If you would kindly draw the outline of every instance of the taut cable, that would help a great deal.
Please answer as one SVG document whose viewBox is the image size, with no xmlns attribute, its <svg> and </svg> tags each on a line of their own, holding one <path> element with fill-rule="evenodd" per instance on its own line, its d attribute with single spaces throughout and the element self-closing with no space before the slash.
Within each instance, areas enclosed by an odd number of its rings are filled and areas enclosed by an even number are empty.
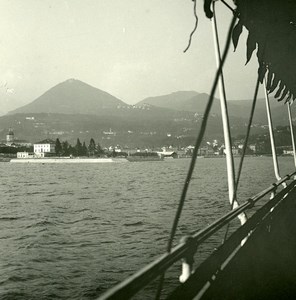
<svg viewBox="0 0 296 300">
<path fill-rule="evenodd" d="M 193 152 L 191 161 L 185 182 L 183 188 L 181 196 L 176 213 L 172 227 L 170 235 L 167 246 L 167 252 L 171 251 L 173 240 L 174 239 L 179 221 L 184 204 L 188 189 L 192 176 L 194 169 L 195 163 L 197 158 L 198 150 L 200 146 L 205 132 L 208 119 L 213 102 L 220 75 L 228 53 L 230 47 L 231 41 L 232 32 L 237 18 L 237 14 L 234 14 L 228 30 L 226 42 L 224 50 L 219 67 L 216 72 L 210 95 L 204 114 L 201 126 L 195 145 Z M 158 300 L 160 297 L 163 284 L 164 280 L 164 274 L 160 275 L 160 279 L 155 299 Z"/>
</svg>

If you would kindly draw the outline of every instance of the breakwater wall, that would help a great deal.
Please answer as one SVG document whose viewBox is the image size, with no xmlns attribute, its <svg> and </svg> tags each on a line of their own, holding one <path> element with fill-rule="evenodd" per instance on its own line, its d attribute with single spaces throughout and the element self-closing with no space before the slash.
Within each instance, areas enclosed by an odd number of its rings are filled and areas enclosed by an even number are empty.
<svg viewBox="0 0 296 300">
<path fill-rule="evenodd" d="M 50 163 L 123 163 L 128 162 L 128 160 L 124 158 L 20 158 L 18 159 L 12 159 L 11 158 L 10 163 L 37 163 L 41 164 Z"/>
</svg>

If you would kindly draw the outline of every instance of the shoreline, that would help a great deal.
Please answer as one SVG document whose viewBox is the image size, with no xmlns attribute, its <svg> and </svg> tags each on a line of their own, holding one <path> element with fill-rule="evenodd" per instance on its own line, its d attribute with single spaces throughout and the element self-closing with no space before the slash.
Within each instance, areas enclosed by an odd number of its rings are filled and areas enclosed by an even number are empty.
<svg viewBox="0 0 296 300">
<path fill-rule="evenodd" d="M 5 157 L 7 158 L 0 158 L 0 162 L 21 163 L 37 163 L 41 164 L 50 163 L 123 163 L 136 162 L 147 161 L 145 162 L 152 161 L 162 161 L 168 159 L 153 159 L 155 160 L 148 159 L 144 159 L 130 160 L 126 158 L 85 158 L 87 157 L 81 158 L 60 157 L 30 158 L 11 158 Z M 220 155 L 218 156 L 197 156 L 198 159 L 206 159 L 213 158 L 217 159 L 225 158 L 225 156 Z M 272 155 L 246 155 L 246 157 L 250 157 L 254 158 L 259 157 L 269 157 Z M 191 159 L 191 157 L 180 157 L 176 159 Z M 281 155 L 278 157 L 291 157 L 291 155 Z M 239 155 L 234 155 L 234 158 L 239 158 Z"/>
<path fill-rule="evenodd" d="M 124 158 L 16 158 L 10 160 L 10 163 L 37 163 L 41 164 L 50 163 L 125 163 L 129 161 Z"/>
</svg>

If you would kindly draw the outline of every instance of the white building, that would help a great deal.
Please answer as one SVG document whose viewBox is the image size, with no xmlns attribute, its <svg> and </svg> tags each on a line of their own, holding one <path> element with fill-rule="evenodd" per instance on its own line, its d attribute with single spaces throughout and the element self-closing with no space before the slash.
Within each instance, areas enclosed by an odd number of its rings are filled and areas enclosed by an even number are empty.
<svg viewBox="0 0 296 300">
<path fill-rule="evenodd" d="M 40 153 L 45 153 L 54 154 L 55 152 L 55 142 L 53 140 L 47 139 L 35 144 L 34 145 L 34 152 L 35 154 Z"/>
<path fill-rule="evenodd" d="M 30 158 L 30 154 L 27 152 L 17 152 L 17 158 Z"/>
<path fill-rule="evenodd" d="M 44 153 L 35 153 L 21 152 L 17 152 L 17 158 L 20 159 L 35 158 L 44 158 Z"/>
</svg>

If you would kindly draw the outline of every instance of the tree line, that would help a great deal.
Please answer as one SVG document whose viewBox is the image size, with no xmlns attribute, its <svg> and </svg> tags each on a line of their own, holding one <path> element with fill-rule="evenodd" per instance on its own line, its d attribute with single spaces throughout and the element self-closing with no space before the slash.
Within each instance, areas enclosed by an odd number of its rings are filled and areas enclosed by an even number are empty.
<svg viewBox="0 0 296 300">
<path fill-rule="evenodd" d="M 101 147 L 99 143 L 97 144 L 96 144 L 94 139 L 92 137 L 88 145 L 84 142 L 82 144 L 78 137 L 75 145 L 73 146 L 67 141 L 62 141 L 62 142 L 57 138 L 55 142 L 55 149 L 56 155 L 61 156 L 91 156 L 95 157 L 99 156 L 104 155 L 104 151 Z"/>
</svg>

